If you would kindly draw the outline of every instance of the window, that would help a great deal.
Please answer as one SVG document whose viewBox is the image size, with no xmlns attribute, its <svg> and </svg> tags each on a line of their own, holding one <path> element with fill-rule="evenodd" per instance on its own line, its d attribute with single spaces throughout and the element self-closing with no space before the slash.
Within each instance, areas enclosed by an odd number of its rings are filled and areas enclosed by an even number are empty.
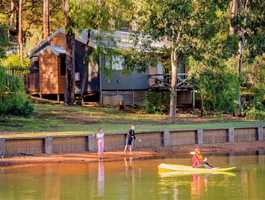
<svg viewBox="0 0 265 200">
<path fill-rule="evenodd" d="M 124 58 L 121 56 L 113 56 L 112 59 L 112 69 L 117 70 L 122 70 L 123 68 L 124 62 Z"/>
<path fill-rule="evenodd" d="M 65 54 L 61 54 L 60 57 L 60 74 L 61 76 L 65 76 L 66 72 L 66 55 Z"/>
<path fill-rule="evenodd" d="M 124 66 L 123 68 L 124 62 L 124 58 L 121 56 L 112 56 L 111 59 L 106 58 L 108 59 L 106 59 L 106 64 L 105 62 L 106 68 L 108 68 L 114 70 L 123 70 Z"/>
</svg>

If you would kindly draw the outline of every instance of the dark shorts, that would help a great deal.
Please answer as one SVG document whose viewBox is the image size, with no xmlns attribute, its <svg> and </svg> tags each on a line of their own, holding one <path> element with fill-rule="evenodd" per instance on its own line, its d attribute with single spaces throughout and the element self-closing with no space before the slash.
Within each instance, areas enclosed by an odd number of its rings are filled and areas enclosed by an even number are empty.
<svg viewBox="0 0 265 200">
<path fill-rule="evenodd" d="M 127 145 L 132 145 L 133 139 L 132 137 L 128 137 L 128 138 L 126 142 Z"/>
</svg>

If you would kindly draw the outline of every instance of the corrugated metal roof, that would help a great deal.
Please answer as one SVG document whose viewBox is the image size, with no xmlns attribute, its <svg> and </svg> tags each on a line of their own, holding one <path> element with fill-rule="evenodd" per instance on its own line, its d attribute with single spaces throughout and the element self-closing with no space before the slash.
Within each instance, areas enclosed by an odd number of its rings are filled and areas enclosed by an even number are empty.
<svg viewBox="0 0 265 200">
<path fill-rule="evenodd" d="M 49 46 L 49 44 L 52 39 L 53 38 L 60 33 L 66 34 L 65 33 L 65 32 L 63 28 L 61 28 L 57 30 L 53 33 L 46 39 L 41 41 L 36 47 L 32 49 L 29 56 L 30 58 L 36 55 L 40 51 L 48 46 Z M 86 42 L 85 42 L 78 36 L 76 36 L 75 39 L 76 40 L 82 43 L 86 44 Z"/>
<path fill-rule="evenodd" d="M 87 43 L 88 41 L 88 35 L 90 35 L 89 43 L 88 45 L 94 48 L 95 48 L 100 45 L 100 46 L 104 46 L 110 48 L 131 49 L 135 49 L 139 50 L 143 47 L 145 42 L 149 40 L 151 43 L 151 47 L 154 48 L 167 48 L 170 46 L 169 42 L 165 40 L 163 41 L 152 41 L 150 37 L 148 37 L 148 35 L 141 34 L 135 35 L 134 33 L 130 32 L 123 31 L 105 32 L 92 29 L 93 30 L 83 30 L 80 35 L 79 37 L 82 42 Z M 135 37 L 138 37 L 138 41 L 135 40 Z"/>
<path fill-rule="evenodd" d="M 52 45 L 48 45 L 50 46 L 47 46 L 39 51 L 36 55 L 42 54 L 43 52 L 49 49 L 56 55 L 58 56 L 60 54 L 66 54 L 66 50 L 63 48 L 59 46 Z"/>
</svg>

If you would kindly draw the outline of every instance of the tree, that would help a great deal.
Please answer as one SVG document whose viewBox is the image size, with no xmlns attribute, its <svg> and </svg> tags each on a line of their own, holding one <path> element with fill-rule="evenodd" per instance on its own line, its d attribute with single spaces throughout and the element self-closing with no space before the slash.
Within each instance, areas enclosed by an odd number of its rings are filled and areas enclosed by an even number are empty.
<svg viewBox="0 0 265 200">
<path fill-rule="evenodd" d="M 73 105 L 75 100 L 75 71 L 74 52 L 74 44 L 75 36 L 73 28 L 73 22 L 70 13 L 70 0 L 64 0 L 64 9 L 65 21 L 66 41 L 66 73 L 65 78 L 64 97 L 64 104 L 67 105 Z"/>
<path fill-rule="evenodd" d="M 234 0 L 230 0 L 230 13 L 231 23 L 230 34 L 235 36 L 237 38 L 238 48 L 237 58 L 238 60 L 238 75 L 239 83 L 238 87 L 237 110 L 237 115 L 241 115 L 242 108 L 241 101 L 241 86 L 244 79 L 243 75 L 244 67 L 243 65 L 254 61 L 256 57 L 263 54 L 265 50 L 264 42 L 265 42 L 264 36 L 265 32 L 264 26 L 265 20 L 265 15 L 264 8 L 265 10 L 265 5 L 264 1 Z"/>
<path fill-rule="evenodd" d="M 18 16 L 19 20 L 18 18 L 19 23 L 17 24 L 19 24 L 18 31 L 18 37 L 19 53 L 20 61 L 22 64 L 23 60 L 23 35 L 21 34 L 23 34 L 22 30 L 23 32 L 22 27 L 22 1 L 24 0 L 19 0 L 19 9 Z"/>
<path fill-rule="evenodd" d="M 46 39 L 48 38 L 49 32 L 49 0 L 43 0 L 43 38 Z"/>
<path fill-rule="evenodd" d="M 12 27 L 14 26 L 15 18 L 15 14 L 14 16 L 15 12 L 14 13 L 15 9 L 15 5 L 14 0 L 11 0 L 10 3 L 10 13 L 9 22 L 9 26 Z"/>
<path fill-rule="evenodd" d="M 203 40 L 207 40 L 213 36 L 219 30 L 216 30 L 215 20 L 217 17 L 216 12 L 218 7 L 215 1 L 193 0 L 177 0 L 171 1 L 156 0 L 152 1 L 141 1 L 136 19 L 141 19 L 137 22 L 138 30 L 148 35 L 152 39 L 149 41 L 163 41 L 168 43 L 166 50 L 170 56 L 171 62 L 171 75 L 170 98 L 170 111 L 169 115 L 172 122 L 175 122 L 176 116 L 177 92 L 176 88 L 177 82 L 177 74 L 180 62 L 183 56 L 199 54 L 204 48 L 199 41 Z"/>
</svg>

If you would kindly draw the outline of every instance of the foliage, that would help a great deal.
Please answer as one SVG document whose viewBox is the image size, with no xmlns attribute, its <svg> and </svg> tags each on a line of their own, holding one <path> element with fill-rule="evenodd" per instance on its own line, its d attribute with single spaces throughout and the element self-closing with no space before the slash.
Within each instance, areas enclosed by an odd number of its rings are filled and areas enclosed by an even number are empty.
<svg viewBox="0 0 265 200">
<path fill-rule="evenodd" d="M 129 24 L 132 20 L 132 14 L 131 10 L 132 2 L 131 0 L 110 0 L 106 1 L 90 0 L 85 0 L 81 1 L 77 0 L 72 0 L 71 3 L 72 11 L 71 15 L 75 23 L 75 27 L 79 30 L 85 29 L 89 28 L 104 31 L 113 31 L 118 29 L 116 28 L 128 28 Z"/>
<path fill-rule="evenodd" d="M 170 103 L 170 113 L 171 121 L 175 122 L 177 88 L 176 90 L 177 80 L 176 82 L 177 72 L 183 57 L 193 56 L 195 59 L 202 60 L 205 58 L 201 55 L 205 53 L 205 43 L 211 44 L 207 40 L 211 40 L 215 46 L 216 42 L 212 38 L 222 30 L 223 30 L 222 26 L 228 24 L 223 22 L 222 14 L 224 13 L 225 7 L 219 5 L 219 3 L 215 1 L 195 0 L 177 0 L 173 1 L 155 0 L 154 1 L 142 0 L 141 4 L 138 8 L 135 18 L 137 22 L 139 32 L 145 34 L 143 48 L 148 51 L 153 44 L 154 47 L 154 42 L 161 42 L 161 45 L 156 46 L 170 61 L 171 66 Z M 208 59 L 208 61 L 212 61 L 212 59 Z"/>
<path fill-rule="evenodd" d="M 148 52 L 136 52 L 132 50 L 126 50 L 128 51 L 123 51 L 121 55 L 124 57 L 125 61 L 126 70 L 130 72 L 132 71 L 145 72 L 148 67 L 152 66 L 156 66 L 158 59 L 155 55 L 154 53 Z"/>
<path fill-rule="evenodd" d="M 235 17 L 235 19 L 232 19 L 232 24 L 235 28 L 235 30 L 237 34 L 237 39 L 239 40 L 243 40 L 244 44 L 243 43 L 244 49 L 248 52 L 245 56 L 245 62 L 247 61 L 252 62 L 255 58 L 257 56 L 262 55 L 265 51 L 265 40 L 264 36 L 265 32 L 264 26 L 265 20 L 265 2 L 257 0 L 257 1 L 240 0 L 239 3 L 238 13 Z"/>
<path fill-rule="evenodd" d="M 20 68 L 27 68 L 30 64 L 30 62 L 28 58 L 24 58 L 23 63 L 20 63 L 20 60 L 18 55 L 16 54 L 13 54 L 9 55 L 3 58 L 0 58 L 0 65 L 5 68 L 13 69 Z"/>
<path fill-rule="evenodd" d="M 26 116 L 30 115 L 33 111 L 33 107 L 26 93 L 25 92 L 24 84 L 23 84 L 22 80 L 14 76 L 8 75 L 3 68 L 0 67 L 0 111 L 1 115 L 21 115 Z"/>
<path fill-rule="evenodd" d="M 261 110 L 256 108 L 257 107 L 251 107 L 250 109 L 245 112 L 246 116 L 246 119 L 253 120 L 265 120 L 265 110 Z"/>
<path fill-rule="evenodd" d="M 226 66 L 218 67 L 205 67 L 204 65 L 197 62 L 191 59 L 189 62 L 191 69 L 190 74 L 190 78 L 195 88 L 198 92 L 200 96 L 202 111 L 205 112 L 215 111 L 216 112 L 221 112 L 234 113 L 236 106 L 237 88 L 238 82 L 237 75 Z"/>
<path fill-rule="evenodd" d="M 25 45 L 25 53 L 29 53 L 31 49 L 39 43 L 42 39 L 42 25 L 43 21 L 42 20 L 43 10 L 42 5 L 43 7 L 43 1 L 29 0 L 22 0 L 22 22 L 23 42 Z M 54 0 L 49 0 L 50 16 L 50 31 L 53 32 L 59 28 L 63 27 L 64 22 L 64 18 L 61 5 L 62 5 L 62 1 Z M 9 18 L 12 12 L 14 14 L 15 20 L 18 10 L 18 3 L 15 3 L 15 9 L 12 11 L 10 11 L 10 4 L 11 0 L 6 0 L 0 2 L 0 24 L 4 24 L 7 26 L 9 26 Z M 16 24 L 16 19 L 12 27 L 10 27 L 11 32 L 11 36 L 15 38 L 15 42 L 17 37 L 18 32 Z M 18 2 L 17 0 L 13 2 Z"/>
<path fill-rule="evenodd" d="M 162 114 L 163 113 L 167 113 L 169 109 L 169 92 L 167 91 L 148 91 L 145 96 L 144 101 L 145 112 L 150 113 L 158 113 Z"/>
<path fill-rule="evenodd" d="M 4 56 L 5 54 L 5 47 L 8 45 L 9 41 L 8 43 L 7 31 L 7 27 L 3 25 L 2 26 L 0 22 L 0 58 Z"/>
<path fill-rule="evenodd" d="M 253 61 L 252 63 L 247 64 L 244 71 L 245 79 L 245 83 L 247 91 L 251 92 L 252 95 L 253 93 L 253 99 L 251 102 L 247 102 L 248 106 L 245 109 L 246 117 L 249 119 L 265 119 L 265 54 L 260 55 L 262 56 L 257 56 Z"/>
</svg>

